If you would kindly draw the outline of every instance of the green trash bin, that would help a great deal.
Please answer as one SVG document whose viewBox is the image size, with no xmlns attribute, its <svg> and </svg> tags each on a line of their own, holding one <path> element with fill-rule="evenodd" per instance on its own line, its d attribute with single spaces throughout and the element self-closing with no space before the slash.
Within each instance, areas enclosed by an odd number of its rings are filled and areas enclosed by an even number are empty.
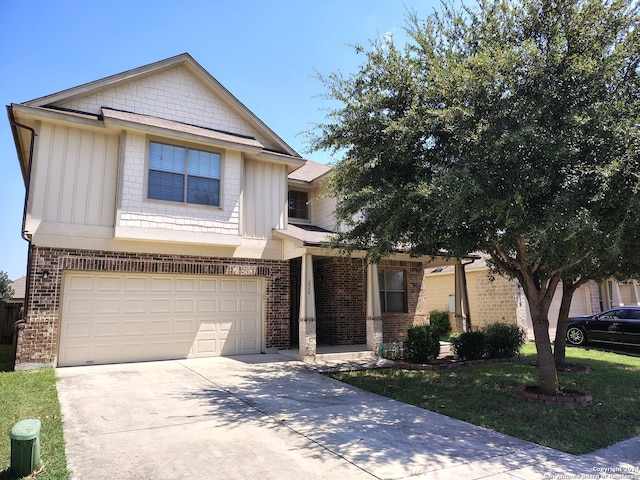
<svg viewBox="0 0 640 480">
<path fill-rule="evenodd" d="M 27 419 L 19 422 L 13 427 L 10 433 L 11 445 L 11 470 L 15 476 L 22 477 L 30 474 L 35 470 L 40 467 L 41 462 L 40 455 L 40 436 L 41 423 L 39 419 Z"/>
</svg>

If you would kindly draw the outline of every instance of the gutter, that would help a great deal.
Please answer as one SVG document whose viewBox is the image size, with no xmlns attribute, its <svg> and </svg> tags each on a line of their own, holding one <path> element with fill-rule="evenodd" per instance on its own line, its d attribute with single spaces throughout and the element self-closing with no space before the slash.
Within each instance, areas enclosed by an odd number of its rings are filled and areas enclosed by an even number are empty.
<svg viewBox="0 0 640 480">
<path fill-rule="evenodd" d="M 7 106 L 7 113 L 18 155 L 25 184 L 25 196 L 23 208 L 23 213 L 21 233 L 22 238 L 28 242 L 28 247 L 27 270 L 23 308 L 23 317 L 14 324 L 14 333 L 12 359 L 12 370 L 14 370 L 16 361 L 18 333 L 20 328 L 25 325 L 28 308 L 32 270 L 31 264 L 33 247 L 32 243 L 26 232 L 26 220 L 31 179 L 35 138 L 37 135 L 33 128 L 19 123 L 15 121 L 11 106 Z M 22 128 L 30 131 L 31 136 L 28 163 L 25 171 L 24 163 L 22 160 L 22 152 L 20 148 L 20 141 L 18 132 L 18 128 Z"/>
</svg>

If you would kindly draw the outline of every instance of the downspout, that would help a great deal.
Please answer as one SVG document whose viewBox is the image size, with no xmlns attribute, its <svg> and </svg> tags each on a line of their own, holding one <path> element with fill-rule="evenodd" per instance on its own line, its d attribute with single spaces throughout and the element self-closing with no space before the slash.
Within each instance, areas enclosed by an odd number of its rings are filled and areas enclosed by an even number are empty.
<svg viewBox="0 0 640 480">
<path fill-rule="evenodd" d="M 22 316 L 14 325 L 14 332 L 12 358 L 12 370 L 15 369 L 17 350 L 18 333 L 20 326 L 27 324 L 25 319 L 27 315 L 29 298 L 32 269 L 31 265 L 33 245 L 26 232 L 26 220 L 28 205 L 29 194 L 30 190 L 34 148 L 36 133 L 33 128 L 19 123 L 14 120 L 11 107 L 7 105 L 7 110 L 8 118 L 12 128 L 15 143 L 18 150 L 18 156 L 21 160 L 22 154 L 19 147 L 20 143 L 16 126 L 30 131 L 31 136 L 28 163 L 26 171 L 25 190 L 25 196 L 23 208 L 23 213 L 21 233 L 22 238 L 28 242 L 27 272 L 25 286 L 25 296 L 23 304 L 23 312 Z"/>
<path fill-rule="evenodd" d="M 464 263 L 461 262 L 461 279 L 463 286 L 462 292 L 465 312 L 466 316 L 465 321 L 465 331 L 470 332 L 471 330 L 471 325 L 470 310 L 468 293 L 466 277 L 465 266 L 469 265 L 475 262 L 475 257 L 471 261 Z"/>
</svg>

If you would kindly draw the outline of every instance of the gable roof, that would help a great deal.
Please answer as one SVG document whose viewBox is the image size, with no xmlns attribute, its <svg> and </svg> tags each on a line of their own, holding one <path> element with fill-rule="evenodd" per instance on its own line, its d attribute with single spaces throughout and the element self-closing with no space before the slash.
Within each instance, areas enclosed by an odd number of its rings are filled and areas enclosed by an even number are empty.
<svg viewBox="0 0 640 480">
<path fill-rule="evenodd" d="M 85 97 L 108 88 L 114 88 L 120 85 L 137 80 L 180 66 L 184 66 L 213 90 L 226 104 L 251 125 L 262 133 L 277 146 L 279 151 L 293 157 L 302 158 L 298 153 L 274 132 L 187 53 L 179 55 L 104 78 L 22 103 L 22 105 L 33 107 L 55 108 L 57 104 L 64 103 L 79 97 Z"/>
</svg>

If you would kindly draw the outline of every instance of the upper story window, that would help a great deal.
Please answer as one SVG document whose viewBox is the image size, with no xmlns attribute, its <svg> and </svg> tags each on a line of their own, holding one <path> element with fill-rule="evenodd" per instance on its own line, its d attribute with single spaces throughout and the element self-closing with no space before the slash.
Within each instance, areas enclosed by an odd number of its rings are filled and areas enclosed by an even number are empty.
<svg viewBox="0 0 640 480">
<path fill-rule="evenodd" d="M 381 307 L 382 312 L 399 313 L 407 312 L 405 289 L 405 273 L 403 270 L 385 269 L 379 269 L 378 273 Z"/>
<path fill-rule="evenodd" d="M 308 197 L 308 192 L 304 191 L 294 190 L 289 189 L 288 194 L 288 214 L 289 218 L 302 219 L 309 220 Z"/>
<path fill-rule="evenodd" d="M 204 205 L 220 206 L 220 186 L 221 154 L 213 152 L 202 151 L 186 147 L 174 146 L 150 141 L 149 158 L 148 199 L 153 199 Z"/>
</svg>

